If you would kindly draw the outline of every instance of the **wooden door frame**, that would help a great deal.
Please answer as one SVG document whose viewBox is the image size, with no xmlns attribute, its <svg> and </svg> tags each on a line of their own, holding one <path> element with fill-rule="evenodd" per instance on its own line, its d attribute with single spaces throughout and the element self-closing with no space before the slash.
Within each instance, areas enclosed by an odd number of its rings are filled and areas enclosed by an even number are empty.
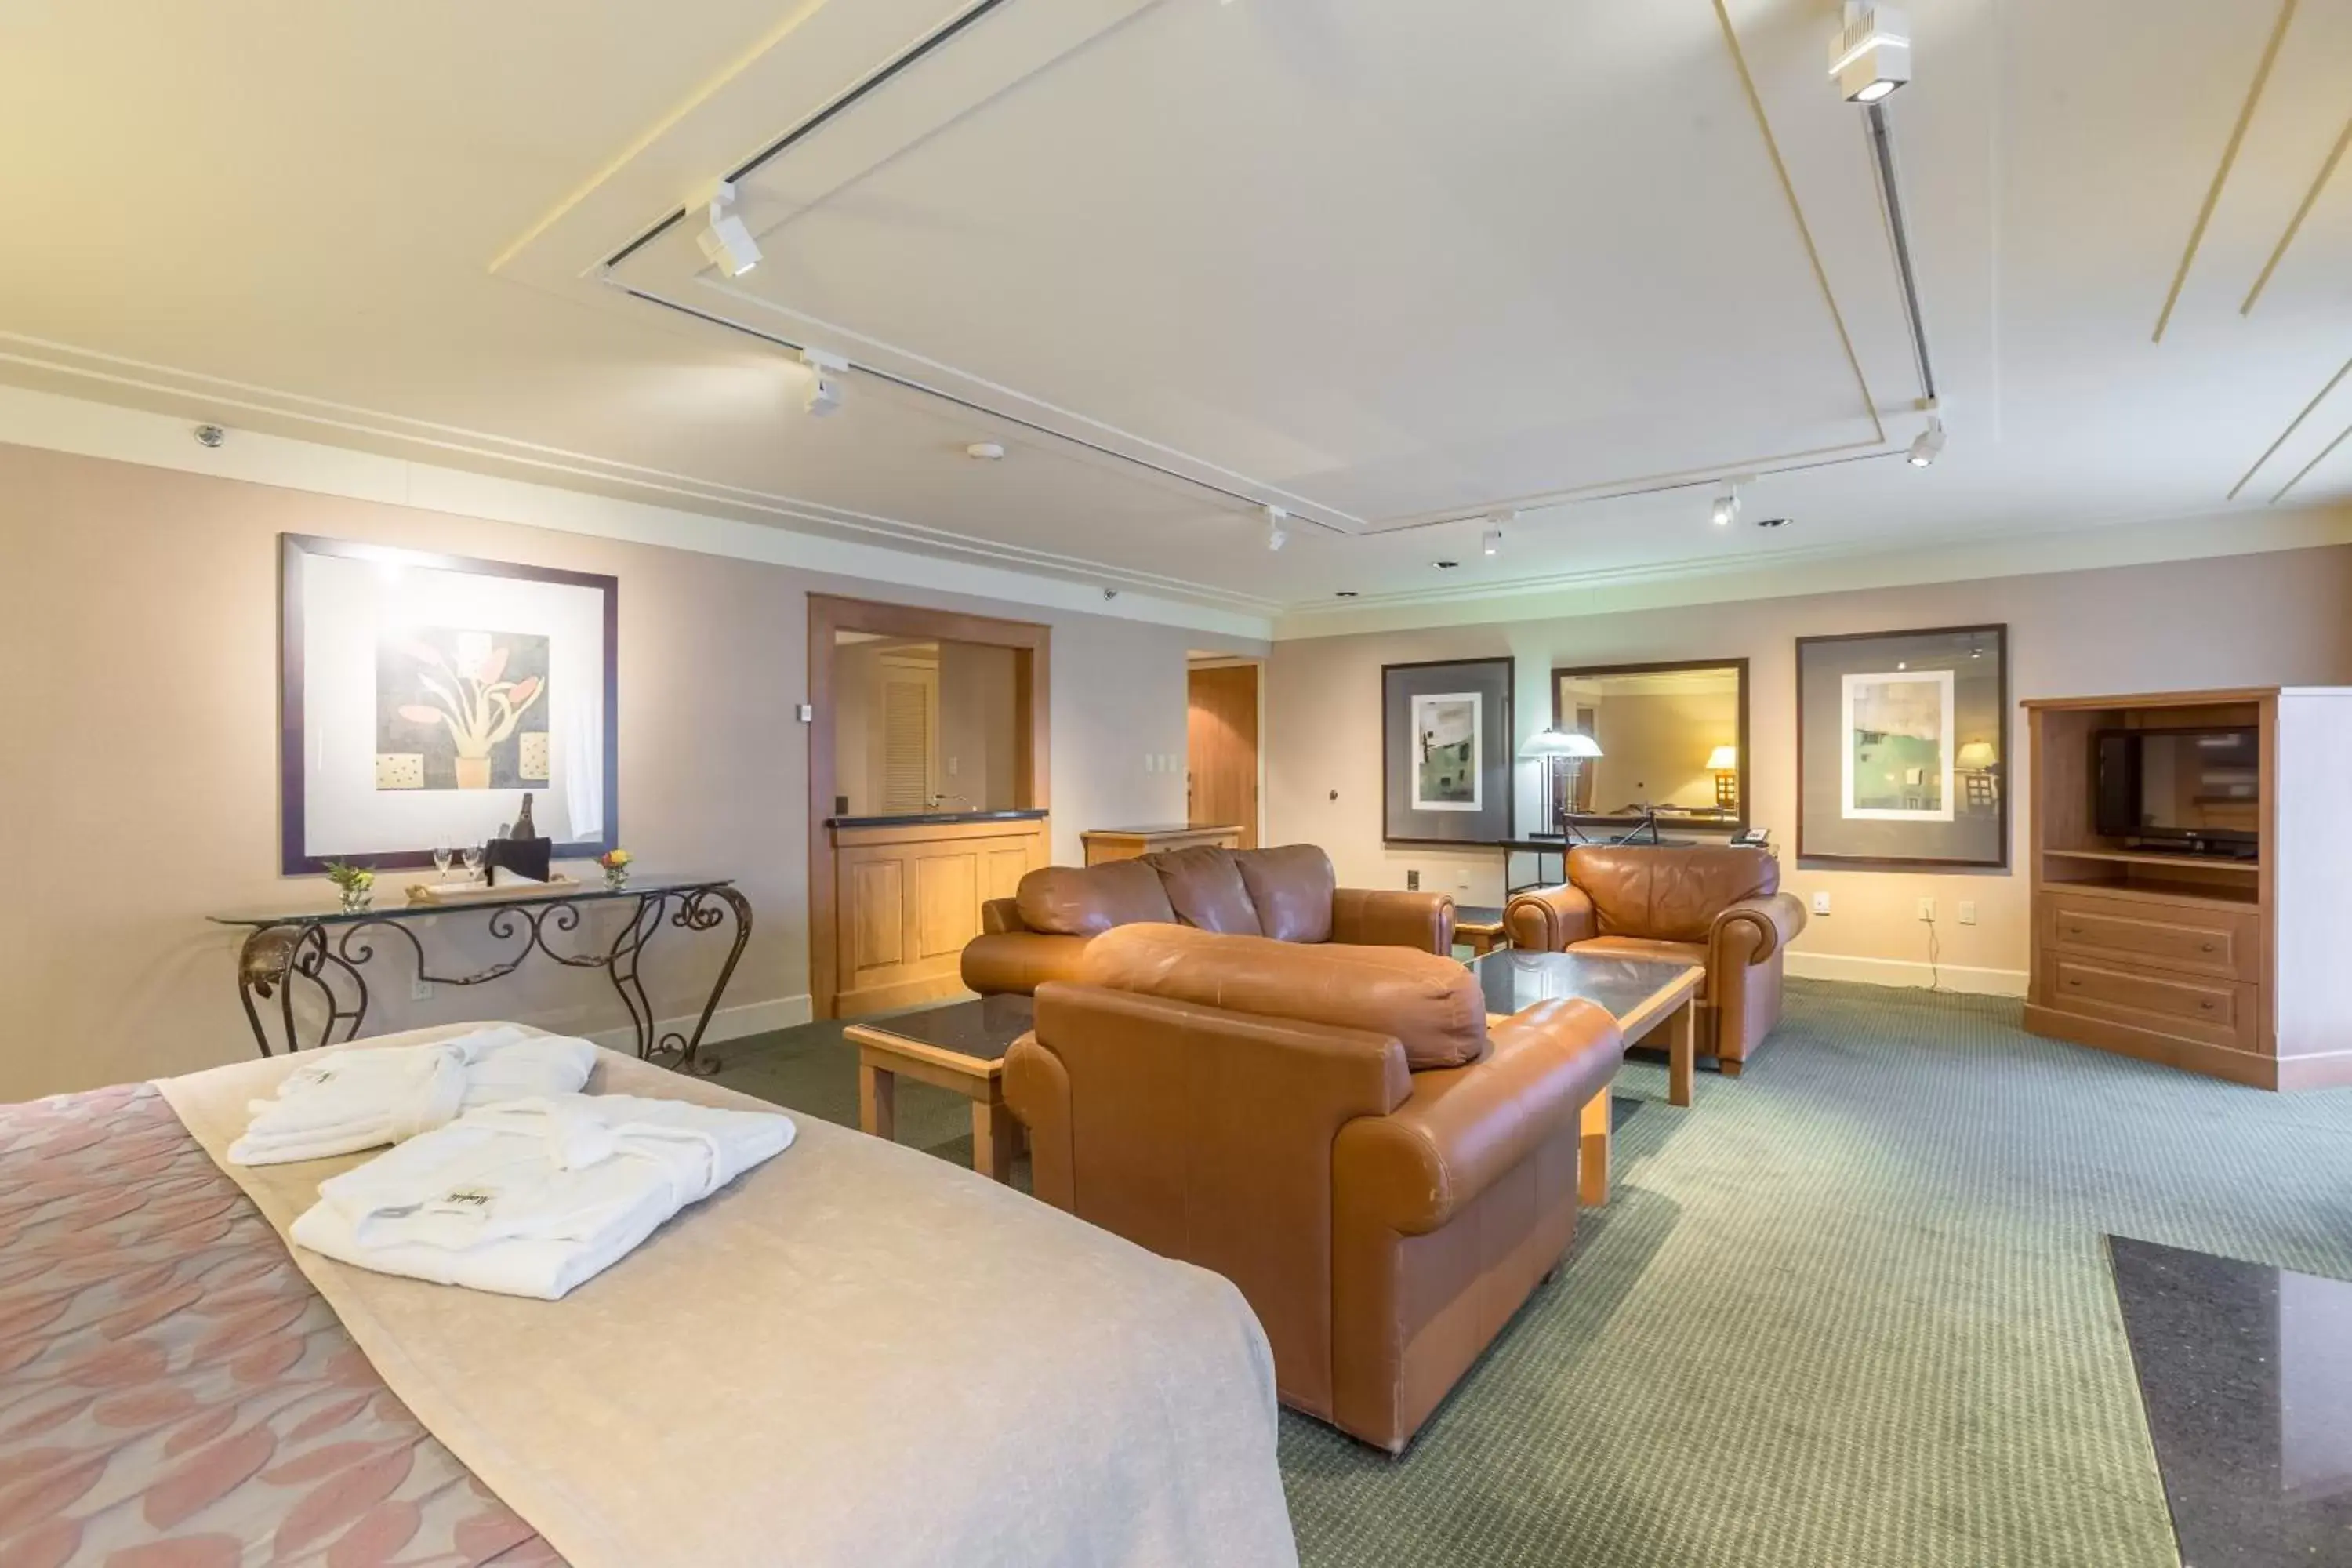
<svg viewBox="0 0 2352 1568">
<path fill-rule="evenodd" d="M 812 593 L 808 596 L 808 700 L 813 710 L 809 742 L 808 894 L 812 1010 L 817 1019 L 833 1017 L 838 984 L 836 867 L 829 820 L 837 782 L 834 680 L 835 634 L 844 630 L 1010 648 L 1014 658 L 1015 795 L 1024 807 L 1049 809 L 1050 626 L 924 607 Z"/>
</svg>

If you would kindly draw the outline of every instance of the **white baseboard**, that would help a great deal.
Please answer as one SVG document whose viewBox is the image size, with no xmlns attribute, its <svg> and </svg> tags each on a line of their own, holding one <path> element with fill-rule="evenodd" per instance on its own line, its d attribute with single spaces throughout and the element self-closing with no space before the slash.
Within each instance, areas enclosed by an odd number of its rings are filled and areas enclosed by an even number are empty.
<svg viewBox="0 0 2352 1568">
<path fill-rule="evenodd" d="M 808 994 L 801 994 L 719 1008 L 712 1017 L 701 1042 L 706 1046 L 790 1027 L 813 1020 L 813 998 Z M 586 1037 L 600 1045 L 625 1051 L 634 1051 L 637 1043 L 633 1030 L 622 1027 L 600 1031 Z M 667 1033 L 689 1034 L 695 1023 L 695 1014 L 658 1021 L 656 1037 Z"/>
<path fill-rule="evenodd" d="M 1796 977 L 1847 982 L 1891 987 L 1934 988 L 1957 993 L 2021 997 L 2027 994 L 2029 978 L 2027 972 L 1944 964 L 1932 967 L 1925 962 L 1861 957 L 1812 952 L 1790 949 L 1785 955 L 1785 973 Z"/>
</svg>

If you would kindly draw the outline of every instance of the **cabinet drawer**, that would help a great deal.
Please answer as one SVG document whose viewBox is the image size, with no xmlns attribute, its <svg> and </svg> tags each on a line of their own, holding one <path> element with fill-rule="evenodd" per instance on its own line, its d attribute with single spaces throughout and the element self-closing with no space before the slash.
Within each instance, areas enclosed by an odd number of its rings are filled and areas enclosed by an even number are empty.
<svg viewBox="0 0 2352 1568">
<path fill-rule="evenodd" d="M 2054 1009 L 2105 1019 L 2126 1026 L 2240 1050 L 2258 1050 L 2258 987 L 2244 983 L 2134 968 L 2055 952 L 2044 955 L 2051 985 L 2048 1005 Z"/>
<path fill-rule="evenodd" d="M 2098 900 L 2053 892 L 2045 898 L 2043 943 L 2061 952 L 2092 957 L 2116 958 L 2186 973 L 2253 981 L 2260 979 L 2259 917 L 2252 911 L 2234 911 L 2200 905 Z"/>
</svg>

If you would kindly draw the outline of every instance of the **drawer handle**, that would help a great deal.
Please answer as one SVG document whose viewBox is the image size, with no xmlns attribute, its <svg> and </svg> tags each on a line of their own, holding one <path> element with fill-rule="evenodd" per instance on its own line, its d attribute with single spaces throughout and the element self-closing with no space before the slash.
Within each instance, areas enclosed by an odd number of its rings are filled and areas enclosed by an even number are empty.
<svg viewBox="0 0 2352 1568">
<path fill-rule="evenodd" d="M 2081 936 L 2083 929 L 2079 926 L 2070 926 L 2068 929 L 2068 934 Z"/>
<path fill-rule="evenodd" d="M 2214 1001 L 2208 999 L 2200 1002 L 2200 1008 L 2209 1011 L 2213 1010 L 2216 1005 Z"/>
<path fill-rule="evenodd" d="M 2074 987 L 2079 987 L 2083 982 L 2078 978 L 2070 978 L 2067 982 L 2068 985 Z"/>
<path fill-rule="evenodd" d="M 2216 952 L 2216 944 L 2209 942 L 2201 944 L 2200 951 L 2206 953 L 2210 953 Z"/>
</svg>

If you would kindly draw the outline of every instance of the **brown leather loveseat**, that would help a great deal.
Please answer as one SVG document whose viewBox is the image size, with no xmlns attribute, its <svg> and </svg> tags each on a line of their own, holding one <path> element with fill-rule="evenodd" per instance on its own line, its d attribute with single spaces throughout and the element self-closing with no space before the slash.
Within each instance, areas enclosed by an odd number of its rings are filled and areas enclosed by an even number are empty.
<svg viewBox="0 0 2352 1568">
<path fill-rule="evenodd" d="M 1024 876 L 1014 898 L 990 900 L 982 907 L 982 934 L 966 945 L 960 968 L 966 987 L 982 994 L 1032 993 L 1040 982 L 1073 978 L 1087 941 L 1108 931 L 1132 923 L 1183 924 L 1216 933 L 1262 936 L 1287 942 L 1410 947 L 1447 955 L 1453 944 L 1454 903 L 1444 894 L 1339 889 L 1328 857 L 1316 845 L 1294 845 L 1244 852 L 1207 846 L 1085 868 L 1048 867 Z"/>
<path fill-rule="evenodd" d="M 1663 847 L 1584 845 L 1569 852 L 1565 885 L 1519 893 L 1506 907 L 1506 927 L 1513 947 L 1527 951 L 1576 952 L 1672 959 L 1706 967 L 1696 1017 L 1698 1054 L 1716 1057 L 1723 1073 L 1735 1077 L 1780 1020 L 1784 949 L 1807 923 L 1802 901 L 1779 890 L 1779 862 L 1765 849 L 1727 846 Z"/>
<path fill-rule="evenodd" d="M 1623 1056 L 1611 1016 L 1588 1001 L 1549 1001 L 1490 1026 L 1477 979 L 1458 962 L 1394 947 L 1312 946 L 1140 922 L 1112 931 L 1085 946 L 1076 981 L 1039 986 L 1034 1027 L 1005 1058 L 1005 1100 L 1028 1131 L 1036 1196 L 1160 1253 L 1218 1271 L 1243 1290 L 1270 1340 L 1282 1401 L 1397 1453 L 1568 1249 L 1579 1212 L 1580 1123 L 1589 1104 L 1601 1110 L 1592 1153 L 1606 1161 L 1606 1089 Z"/>
</svg>

